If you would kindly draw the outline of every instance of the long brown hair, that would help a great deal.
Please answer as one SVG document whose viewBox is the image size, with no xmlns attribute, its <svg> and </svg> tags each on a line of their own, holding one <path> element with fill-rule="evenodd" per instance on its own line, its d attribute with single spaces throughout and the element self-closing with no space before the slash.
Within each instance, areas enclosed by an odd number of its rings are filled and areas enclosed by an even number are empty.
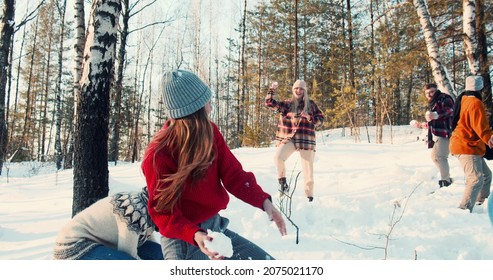
<svg viewBox="0 0 493 280">
<path fill-rule="evenodd" d="M 175 159 L 177 163 L 177 171 L 173 174 L 158 174 L 158 184 L 156 187 L 156 198 L 157 202 L 154 207 L 156 211 L 171 212 L 177 204 L 184 189 L 186 181 L 190 179 L 192 185 L 204 176 L 208 168 L 216 156 L 213 149 L 214 139 L 213 130 L 204 107 L 196 112 L 183 118 L 175 119 L 170 120 L 169 127 L 158 132 L 149 145 L 156 147 L 152 155 L 147 152 L 145 157 L 152 156 L 153 160 L 153 167 L 157 174 L 158 169 L 155 162 L 155 158 L 159 151 L 163 149 L 171 151 L 170 153 Z"/>
</svg>

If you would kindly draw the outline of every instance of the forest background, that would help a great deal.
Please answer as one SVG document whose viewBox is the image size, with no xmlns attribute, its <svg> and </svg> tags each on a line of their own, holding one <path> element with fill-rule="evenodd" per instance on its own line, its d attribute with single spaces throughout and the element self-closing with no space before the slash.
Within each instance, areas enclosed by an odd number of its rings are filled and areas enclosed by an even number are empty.
<svg viewBox="0 0 493 280">
<path fill-rule="evenodd" d="M 426 101 L 422 93 L 424 84 L 432 81 L 454 97 L 463 89 L 465 77 L 471 74 L 482 75 L 485 80 L 484 99 L 487 108 L 492 108 L 490 63 L 493 40 L 493 2 L 489 0 L 448 1 L 355 0 L 232 1 L 220 0 L 198 1 L 116 0 L 26 0 L 16 6 L 15 1 L 3 0 L 1 4 L 0 41 L 0 173 L 9 162 L 30 161 L 55 163 L 58 169 L 74 168 L 74 214 L 108 194 L 108 162 L 116 164 L 120 161 L 139 161 L 149 141 L 166 119 L 162 106 L 159 85 L 160 75 L 165 71 L 177 68 L 193 71 L 207 83 L 213 92 L 212 120 L 218 124 L 230 148 L 270 146 L 275 133 L 278 114 L 264 107 L 264 96 L 271 82 L 279 81 L 279 99 L 290 98 L 292 84 L 298 78 L 308 82 L 310 96 L 326 115 L 322 129 L 346 127 L 356 142 L 363 141 L 382 143 L 383 125 L 407 125 L 411 119 L 425 120 Z M 375 139 L 369 138 L 368 126 L 376 127 Z"/>
</svg>

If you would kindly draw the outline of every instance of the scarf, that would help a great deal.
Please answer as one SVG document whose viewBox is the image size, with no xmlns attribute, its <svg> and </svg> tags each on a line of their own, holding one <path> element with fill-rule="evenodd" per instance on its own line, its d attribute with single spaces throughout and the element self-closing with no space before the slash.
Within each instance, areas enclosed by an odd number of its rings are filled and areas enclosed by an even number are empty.
<svg viewBox="0 0 493 280">
<path fill-rule="evenodd" d="M 466 91 L 462 93 L 456 98 L 456 100 L 454 104 L 453 112 L 452 127 L 452 131 L 454 130 L 457 125 L 458 122 L 460 117 L 461 103 L 462 97 L 465 96 L 474 96 L 480 100 L 482 101 L 481 92 L 477 91 Z"/>
<path fill-rule="evenodd" d="M 437 89 L 431 100 L 430 100 L 428 104 L 430 112 L 431 111 L 433 111 L 435 106 L 438 101 L 442 98 L 443 94 L 441 91 Z"/>
</svg>

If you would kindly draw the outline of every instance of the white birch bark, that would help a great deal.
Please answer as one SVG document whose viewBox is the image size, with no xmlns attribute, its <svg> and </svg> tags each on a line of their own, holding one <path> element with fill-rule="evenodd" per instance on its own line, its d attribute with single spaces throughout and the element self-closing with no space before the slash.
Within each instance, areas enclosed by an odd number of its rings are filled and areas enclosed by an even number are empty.
<svg viewBox="0 0 493 280">
<path fill-rule="evenodd" d="M 75 54 L 74 73 L 73 77 L 74 87 L 74 108 L 77 108 L 77 100 L 80 94 L 80 86 L 79 84 L 82 70 L 83 52 L 85 40 L 85 19 L 84 4 L 84 0 L 75 0 L 74 4 L 75 16 L 75 41 L 74 48 Z M 74 111 L 76 115 L 76 110 L 74 110 Z"/>
<path fill-rule="evenodd" d="M 72 168 L 73 157 L 74 127 L 74 123 L 77 118 L 77 105 L 80 94 L 80 83 L 79 85 L 82 69 L 82 62 L 83 52 L 85 40 L 85 21 L 84 0 L 74 0 L 74 23 L 75 27 L 74 30 L 75 34 L 74 53 L 75 53 L 73 74 L 73 84 L 74 114 L 72 126 L 69 129 L 68 142 L 66 154 L 64 164 L 64 169 L 68 169 Z"/>
<path fill-rule="evenodd" d="M 413 0 L 413 3 L 416 9 L 424 34 L 425 41 L 428 53 L 430 65 L 432 69 L 432 74 L 437 85 L 441 91 L 448 93 L 455 98 L 456 94 L 449 77 L 448 72 L 445 66 L 442 62 L 439 52 L 439 47 L 435 32 L 435 28 L 430 16 L 426 0 Z"/>
<path fill-rule="evenodd" d="M 475 0 L 463 0 L 463 39 L 465 46 L 465 52 L 469 67 L 472 75 L 476 75 L 480 73 L 480 66 L 478 48 L 478 42 L 476 29 L 476 25 Z"/>
<path fill-rule="evenodd" d="M 108 133 L 110 93 L 116 54 L 116 47 L 119 16 L 121 9 L 121 0 L 94 0 L 89 22 L 83 57 L 84 61 L 80 84 L 80 97 L 77 110 L 77 116 L 74 143 L 74 197 L 72 209 L 72 214 L 74 215 L 86 208 L 96 201 L 107 196 L 109 191 L 108 178 Z"/>
</svg>

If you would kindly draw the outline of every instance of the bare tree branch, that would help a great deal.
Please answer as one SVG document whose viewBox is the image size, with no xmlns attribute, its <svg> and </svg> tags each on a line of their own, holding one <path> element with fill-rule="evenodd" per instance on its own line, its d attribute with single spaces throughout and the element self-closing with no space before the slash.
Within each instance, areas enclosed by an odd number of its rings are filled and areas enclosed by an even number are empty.
<svg viewBox="0 0 493 280">
<path fill-rule="evenodd" d="M 17 24 L 15 30 L 14 28 L 14 33 L 16 33 L 22 26 L 26 24 L 33 19 L 38 15 L 34 13 L 36 13 L 44 3 L 45 0 L 42 0 L 38 5 L 32 12 L 28 14 L 21 20 L 19 24 Z"/>
<path fill-rule="evenodd" d="M 167 21 L 154 22 L 146 25 L 129 31 L 128 33 L 130 34 L 137 31 L 142 30 L 149 27 L 156 25 L 162 24 L 166 24 L 171 22 L 174 20 L 165 20 Z"/>
<path fill-rule="evenodd" d="M 157 0 L 153 0 L 153 1 L 145 5 L 138 10 L 133 13 L 130 14 L 130 17 L 132 17 L 137 14 L 139 13 L 148 7 L 154 4 Z M 129 8 L 130 12 L 139 2 L 140 4 L 140 0 L 136 2 Z"/>
</svg>

